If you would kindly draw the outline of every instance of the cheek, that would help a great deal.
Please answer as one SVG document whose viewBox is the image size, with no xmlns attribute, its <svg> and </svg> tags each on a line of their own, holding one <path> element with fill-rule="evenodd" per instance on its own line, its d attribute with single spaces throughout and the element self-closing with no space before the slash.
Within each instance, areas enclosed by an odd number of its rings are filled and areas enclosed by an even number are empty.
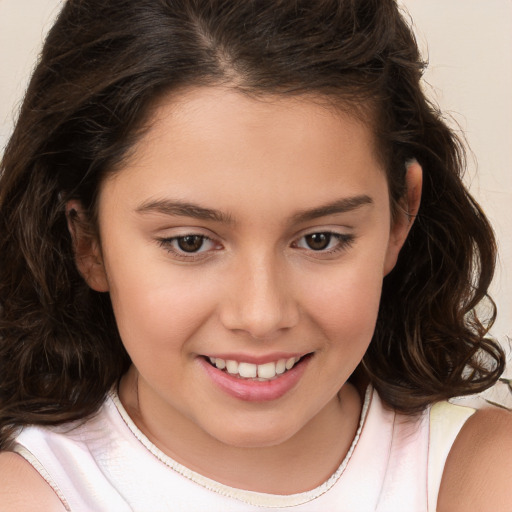
<svg viewBox="0 0 512 512">
<path fill-rule="evenodd" d="M 214 305 L 210 296 L 212 291 L 205 290 L 204 281 L 195 276 L 193 272 L 182 272 L 174 270 L 165 259 L 156 262 L 153 260 L 151 265 L 137 266 L 137 258 L 133 258 L 128 261 L 117 261 L 116 266 L 107 271 L 109 278 L 111 299 L 119 331 L 124 344 L 129 352 L 143 348 L 148 357 L 151 351 L 146 350 L 149 345 L 156 349 L 175 351 L 183 346 L 196 331 L 201 328 L 205 320 L 209 316 Z"/>
<path fill-rule="evenodd" d="M 322 280 L 321 286 L 313 281 L 306 283 L 304 296 L 307 301 L 307 309 L 316 324 L 320 326 L 329 340 L 336 341 L 351 342 L 364 345 L 369 343 L 373 335 L 378 312 L 382 287 L 382 266 L 380 259 L 376 262 L 373 258 L 365 258 L 360 256 L 352 262 L 342 266 Z"/>
<path fill-rule="evenodd" d="M 379 284 L 359 282 L 354 283 L 344 282 L 337 285 L 333 285 L 331 290 L 321 298 L 312 294 L 309 300 L 313 301 L 317 321 L 328 334 L 330 339 L 338 337 L 341 332 L 345 338 L 355 340 L 366 339 L 370 340 L 374 329 L 378 311 L 381 290 Z"/>
</svg>

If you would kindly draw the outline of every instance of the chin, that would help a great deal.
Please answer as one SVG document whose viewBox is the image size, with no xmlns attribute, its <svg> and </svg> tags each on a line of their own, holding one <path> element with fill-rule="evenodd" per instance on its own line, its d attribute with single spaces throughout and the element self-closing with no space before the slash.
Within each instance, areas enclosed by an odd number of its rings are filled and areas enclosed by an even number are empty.
<svg viewBox="0 0 512 512">
<path fill-rule="evenodd" d="M 258 427 L 253 423 L 246 428 L 234 428 L 228 429 L 225 425 L 219 429 L 218 435 L 214 432 L 209 433 L 223 444 L 237 448 L 251 449 L 266 448 L 282 444 L 292 438 L 296 433 L 296 429 L 284 429 L 281 427 L 274 429 L 269 427 L 267 422 Z"/>
</svg>

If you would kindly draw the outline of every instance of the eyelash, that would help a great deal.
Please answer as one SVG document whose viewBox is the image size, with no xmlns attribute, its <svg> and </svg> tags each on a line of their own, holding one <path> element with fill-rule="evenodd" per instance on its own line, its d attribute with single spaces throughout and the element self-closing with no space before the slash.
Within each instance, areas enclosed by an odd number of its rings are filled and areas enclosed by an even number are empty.
<svg viewBox="0 0 512 512">
<path fill-rule="evenodd" d="M 189 237 L 196 237 L 201 239 L 201 245 L 200 249 L 202 249 L 205 242 L 211 242 L 214 246 L 216 243 L 213 239 L 205 235 L 196 233 L 189 233 L 183 235 L 167 238 L 162 238 L 158 239 L 158 243 L 168 252 L 172 254 L 177 258 L 186 261 L 196 261 L 196 260 L 208 257 L 210 251 L 199 250 L 194 252 L 188 252 L 174 247 L 174 244 Z"/>
<path fill-rule="evenodd" d="M 351 234 L 345 234 L 329 231 L 319 231 L 317 232 L 307 233 L 299 238 L 297 242 L 294 242 L 293 246 L 324 256 L 331 255 L 346 250 L 352 246 L 355 241 L 355 235 Z M 337 240 L 337 244 L 333 247 L 329 249 L 322 249 L 316 250 L 309 247 L 298 247 L 298 241 L 314 236 L 315 235 L 329 236 L 329 246 L 333 238 Z"/>
<path fill-rule="evenodd" d="M 352 234 L 345 234 L 329 231 L 316 231 L 301 236 L 297 241 L 293 242 L 292 247 L 323 256 L 328 256 L 346 250 L 352 246 L 356 237 Z M 192 262 L 197 260 L 206 258 L 210 256 L 211 250 L 202 250 L 205 242 L 209 242 L 215 245 L 215 240 L 203 234 L 191 233 L 168 238 L 162 238 L 158 239 L 159 245 L 174 256 L 179 259 Z M 333 247 L 329 249 L 322 249 L 316 250 L 309 247 L 299 247 L 299 241 L 315 235 L 320 235 L 329 236 L 329 246 L 333 237 L 338 243 Z M 201 239 L 201 247 L 196 251 L 192 251 L 188 252 L 174 246 L 175 244 L 189 237 L 196 237 Z"/>
</svg>

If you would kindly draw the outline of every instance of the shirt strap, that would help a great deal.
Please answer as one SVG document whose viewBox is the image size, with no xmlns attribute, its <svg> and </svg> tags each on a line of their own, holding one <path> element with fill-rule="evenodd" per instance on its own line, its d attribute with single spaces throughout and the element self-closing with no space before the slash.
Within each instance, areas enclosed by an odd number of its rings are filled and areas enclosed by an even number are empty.
<svg viewBox="0 0 512 512">
<path fill-rule="evenodd" d="M 430 412 L 430 421 L 427 486 L 428 488 L 428 512 L 435 512 L 437 508 L 437 503 L 440 485 L 446 461 L 453 444 L 460 431 L 468 418 L 474 414 L 475 409 L 463 406 L 452 404 L 446 401 L 442 401 L 433 405 Z"/>
</svg>

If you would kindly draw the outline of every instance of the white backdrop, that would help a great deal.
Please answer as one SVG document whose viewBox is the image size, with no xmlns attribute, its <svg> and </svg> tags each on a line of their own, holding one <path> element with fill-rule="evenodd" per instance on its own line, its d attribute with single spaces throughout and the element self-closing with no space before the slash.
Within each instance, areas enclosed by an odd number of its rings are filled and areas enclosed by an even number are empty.
<svg viewBox="0 0 512 512">
<path fill-rule="evenodd" d="M 512 59 L 512 0 L 399 0 L 412 16 L 420 45 L 430 64 L 426 77 L 426 90 L 465 132 L 473 153 L 467 178 L 471 190 L 486 210 L 497 232 L 500 248 L 500 264 L 492 291 L 499 308 L 499 316 L 492 333 L 505 344 L 506 336 L 512 337 Z M 0 0 L 0 152 L 8 138 L 28 77 L 36 59 L 45 33 L 63 0 Z"/>
<path fill-rule="evenodd" d="M 471 191 L 486 211 L 497 234 L 500 252 L 497 273 L 491 292 L 498 305 L 498 318 L 492 332 L 508 349 L 507 337 L 512 339 L 512 0 L 398 0 L 412 16 L 420 48 L 430 64 L 425 76 L 427 93 L 453 118 L 454 126 L 459 125 L 465 133 L 472 152 L 468 152 L 469 168 L 466 178 Z M 509 364 L 508 375 L 512 378 L 512 369 Z"/>
</svg>

